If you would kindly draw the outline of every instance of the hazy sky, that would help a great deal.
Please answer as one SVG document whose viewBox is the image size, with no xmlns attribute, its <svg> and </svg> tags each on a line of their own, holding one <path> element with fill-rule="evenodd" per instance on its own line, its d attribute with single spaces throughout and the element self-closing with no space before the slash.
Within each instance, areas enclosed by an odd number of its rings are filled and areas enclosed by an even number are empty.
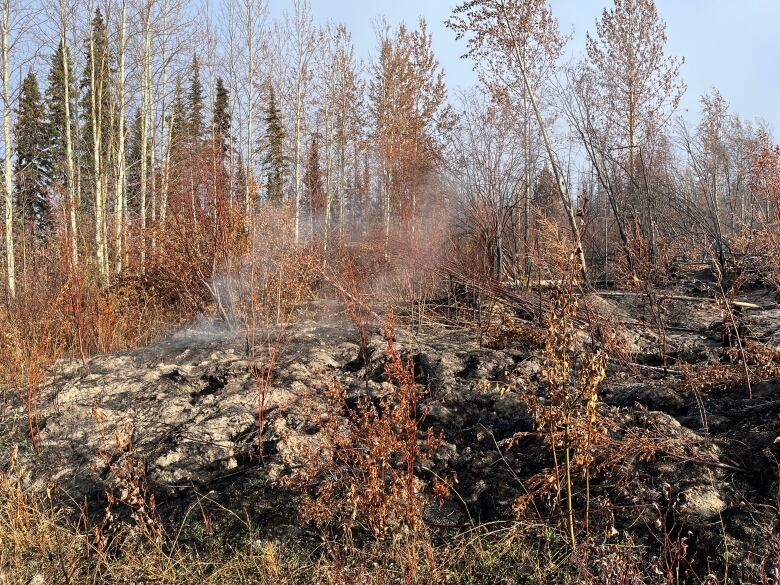
<svg viewBox="0 0 780 585">
<path fill-rule="evenodd" d="M 734 111 L 749 119 L 763 118 L 772 126 L 776 137 L 780 132 L 780 0 L 656 0 L 660 12 L 667 24 L 669 53 L 686 58 L 682 73 L 689 87 L 682 106 L 695 116 L 698 112 L 698 97 L 714 85 L 719 89 Z M 372 22 L 377 15 L 385 15 L 392 24 L 402 20 L 411 24 L 421 15 L 429 22 L 437 55 L 445 69 L 449 87 L 472 85 L 474 81 L 470 63 L 459 59 L 464 47 L 442 23 L 457 3 L 453 0 L 311 0 L 315 18 L 320 21 L 331 19 L 345 24 L 352 32 L 357 49 L 367 55 L 374 51 L 375 43 Z M 574 33 L 568 49 L 570 55 L 581 55 L 584 50 L 585 32 L 594 29 L 594 22 L 611 0 L 549 0 L 564 33 Z M 272 13 L 279 15 L 288 5 L 286 0 L 270 0 Z"/>
</svg>

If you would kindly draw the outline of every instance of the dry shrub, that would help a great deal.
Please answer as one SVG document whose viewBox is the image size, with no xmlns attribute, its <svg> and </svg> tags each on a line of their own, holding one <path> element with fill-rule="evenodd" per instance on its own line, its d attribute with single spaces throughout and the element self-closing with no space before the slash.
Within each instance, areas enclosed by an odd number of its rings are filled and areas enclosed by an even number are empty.
<svg viewBox="0 0 780 585">
<path fill-rule="evenodd" d="M 553 488 L 559 494 L 565 487 L 568 533 L 572 546 L 576 547 L 573 504 L 573 482 L 575 474 L 582 476 L 585 482 L 586 501 L 589 506 L 589 488 L 590 468 L 594 460 L 595 438 L 604 431 L 604 424 L 597 418 L 598 387 L 605 375 L 605 354 L 599 350 L 592 354 L 583 347 L 573 320 L 577 310 L 577 302 L 571 290 L 559 288 L 552 292 L 553 309 L 546 318 L 547 335 L 543 355 L 542 376 L 547 394 L 543 397 L 534 392 L 520 392 L 520 397 L 534 417 L 538 432 L 549 443 L 554 467 L 529 482 L 542 490 Z M 531 490 L 528 495 L 520 497 L 514 506 L 521 515 L 536 494 Z M 586 510 L 584 523 L 587 531 L 588 514 Z"/>
<path fill-rule="evenodd" d="M 97 451 L 97 460 L 106 472 L 104 483 L 107 503 L 104 512 L 102 523 L 94 527 L 91 541 L 94 547 L 101 552 L 107 550 L 111 546 L 124 530 L 139 534 L 144 537 L 158 543 L 162 542 L 164 535 L 162 524 L 157 515 L 155 496 L 148 491 L 145 473 L 145 463 L 136 450 L 133 443 L 133 429 L 131 425 L 115 429 L 112 442 L 106 435 L 102 415 L 97 406 L 93 403 L 93 415 L 99 424 L 105 446 L 101 446 Z M 94 471 L 100 471 L 96 465 Z"/>
<path fill-rule="evenodd" d="M 288 206 L 265 205 L 256 210 L 251 222 L 248 237 L 249 244 L 244 253 L 231 258 L 224 268 L 215 272 L 209 279 L 208 287 L 219 314 L 231 329 L 251 331 L 260 326 L 282 325 L 290 321 L 303 302 L 312 298 L 313 292 L 320 284 L 321 262 L 315 250 L 295 242 L 293 209 Z"/>
<path fill-rule="evenodd" d="M 303 507 L 304 516 L 320 525 L 337 526 L 349 535 L 356 529 L 379 539 L 391 534 L 398 537 L 420 528 L 422 504 L 427 500 L 421 492 L 421 483 L 415 473 L 419 459 L 437 447 L 440 441 L 432 432 L 422 433 L 420 427 L 424 414 L 418 405 L 424 393 L 415 381 L 413 359 L 404 362 L 395 343 L 391 316 L 385 327 L 388 359 L 384 369 L 390 381 L 387 395 L 375 401 L 367 397 L 360 398 L 356 404 L 350 404 L 346 391 L 333 379 L 329 380 L 325 405 L 310 408 L 316 424 L 321 424 L 321 440 L 304 453 L 303 467 L 290 478 L 291 484 L 313 488 L 312 496 Z"/>
<path fill-rule="evenodd" d="M 721 362 L 703 364 L 699 365 L 681 364 L 680 369 L 685 375 L 684 379 L 680 381 L 679 386 L 680 390 L 692 389 L 696 391 L 732 390 L 745 387 L 748 383 L 754 384 L 780 377 L 780 351 L 768 347 L 764 344 L 750 340 L 743 340 L 742 348 L 736 347 L 728 347 L 723 349 Z"/>
<path fill-rule="evenodd" d="M 545 216 L 540 215 L 537 219 L 538 231 L 538 242 L 543 242 L 543 245 L 538 245 L 534 251 L 533 257 L 533 263 L 536 269 L 535 281 L 540 282 L 548 281 L 554 284 L 572 273 L 571 267 L 575 254 L 570 235 L 559 223 Z"/>
</svg>

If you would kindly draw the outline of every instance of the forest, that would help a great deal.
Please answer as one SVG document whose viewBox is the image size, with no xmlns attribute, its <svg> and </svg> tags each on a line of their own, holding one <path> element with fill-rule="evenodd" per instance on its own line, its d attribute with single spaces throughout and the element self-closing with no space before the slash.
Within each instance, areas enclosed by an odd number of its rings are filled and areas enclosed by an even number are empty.
<svg viewBox="0 0 780 585">
<path fill-rule="evenodd" d="M 0 305 L 0 583 L 656 583 L 780 583 L 780 149 L 768 123 L 740 116 L 715 86 L 697 99 L 698 111 L 683 111 L 685 56 L 670 53 L 665 20 L 654 0 L 609 0 L 578 48 L 547 0 L 460 0 L 443 24 L 477 79 L 472 88 L 450 87 L 426 19 L 397 24 L 377 15 L 373 47 L 356 46 L 346 25 L 315 19 L 310 1 L 234 0 L 0 0 L 0 55 L 2 63 L 2 253 Z"/>
</svg>

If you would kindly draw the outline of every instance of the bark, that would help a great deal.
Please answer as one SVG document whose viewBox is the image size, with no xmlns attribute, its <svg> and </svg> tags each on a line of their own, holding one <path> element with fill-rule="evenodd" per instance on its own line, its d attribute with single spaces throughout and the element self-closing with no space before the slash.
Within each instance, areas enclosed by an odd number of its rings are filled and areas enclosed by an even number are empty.
<svg viewBox="0 0 780 585">
<path fill-rule="evenodd" d="M 123 268 L 123 240 L 126 210 L 125 192 L 126 174 L 125 131 L 126 101 L 125 90 L 126 18 L 126 1 L 122 0 L 121 7 L 119 45 L 118 86 L 119 100 L 116 172 L 114 223 L 115 270 L 119 274 Z"/>
<path fill-rule="evenodd" d="M 67 200 L 70 228 L 71 261 L 74 271 L 78 265 L 78 228 L 76 211 L 77 207 L 76 175 L 73 150 L 73 143 L 71 123 L 70 100 L 70 82 L 69 59 L 67 47 L 67 19 L 66 0 L 60 0 L 60 39 L 63 49 L 64 95 L 66 153 L 67 165 Z"/>
<path fill-rule="evenodd" d="M 3 0 L 2 7 L 2 32 L 3 86 L 3 106 L 4 156 L 4 208 L 7 285 L 9 300 L 14 301 L 16 294 L 14 234 L 13 170 L 11 156 L 12 151 L 10 114 L 11 110 L 10 98 L 9 45 L 10 0 Z"/>
</svg>

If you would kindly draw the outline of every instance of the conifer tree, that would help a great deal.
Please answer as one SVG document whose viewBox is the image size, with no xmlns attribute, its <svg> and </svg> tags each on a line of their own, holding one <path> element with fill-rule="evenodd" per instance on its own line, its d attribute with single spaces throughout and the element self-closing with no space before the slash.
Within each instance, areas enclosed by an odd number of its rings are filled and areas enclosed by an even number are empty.
<svg viewBox="0 0 780 585">
<path fill-rule="evenodd" d="M 67 158 L 66 129 L 67 123 L 65 103 L 65 75 L 63 63 L 63 47 L 61 43 L 51 58 L 51 64 L 47 79 L 48 84 L 45 92 L 47 148 L 44 161 L 46 174 L 53 189 L 59 189 L 58 185 L 67 188 Z M 69 95 L 75 95 L 72 86 Z"/>
<path fill-rule="evenodd" d="M 140 167 L 142 152 L 141 144 L 142 138 L 142 116 L 140 108 L 136 108 L 132 121 L 129 125 L 129 136 L 127 154 L 127 189 L 128 207 L 135 212 L 139 212 L 140 171 Z"/>
<path fill-rule="evenodd" d="M 17 109 L 17 119 L 15 129 L 16 140 L 15 197 L 20 219 L 25 227 L 31 226 L 35 238 L 43 238 L 51 226 L 51 209 L 47 184 L 45 154 L 47 147 L 47 132 L 44 107 L 37 79 L 34 72 L 30 71 L 23 81 Z"/>
<path fill-rule="evenodd" d="M 86 64 L 81 84 L 82 95 L 80 109 L 84 123 L 83 130 L 83 147 L 86 152 L 86 165 L 93 165 L 96 157 L 93 151 L 95 142 L 93 130 L 93 93 L 95 94 L 94 109 L 94 121 L 100 132 L 100 156 L 103 160 L 107 159 L 110 146 L 112 98 L 110 89 L 111 61 L 107 24 L 100 9 L 97 7 L 92 23 L 92 32 L 94 47 L 94 85 L 93 81 L 93 64 L 92 51 L 87 40 L 86 59 Z"/>
<path fill-rule="evenodd" d="M 203 138 L 204 117 L 203 119 L 204 99 L 203 90 L 200 78 L 200 63 L 196 53 L 194 54 L 191 65 L 190 76 L 190 86 L 187 97 L 187 107 L 188 111 L 187 124 L 189 136 L 195 143 Z"/>
<path fill-rule="evenodd" d="M 186 107 L 184 101 L 181 80 L 178 76 L 174 84 L 174 93 L 169 115 L 169 122 L 171 130 L 171 165 L 176 168 L 181 159 L 181 153 L 187 138 L 189 121 L 185 119 Z"/>
<path fill-rule="evenodd" d="M 326 206 L 326 199 L 322 173 L 320 167 L 320 158 L 317 134 L 313 134 L 304 170 L 303 185 L 304 183 L 304 194 L 309 204 L 311 212 L 312 228 L 312 236 L 313 238 L 322 233 L 324 225 Z"/>
<path fill-rule="evenodd" d="M 224 159 L 229 150 L 230 146 L 231 115 L 229 109 L 229 93 L 225 86 L 221 77 L 218 77 L 216 83 L 216 92 L 213 110 L 212 129 L 215 147 L 220 157 Z"/>
<path fill-rule="evenodd" d="M 279 203 L 283 200 L 284 183 L 287 170 L 286 158 L 284 154 L 284 132 L 280 112 L 277 106 L 273 85 L 269 91 L 269 100 L 265 118 L 266 128 L 265 144 L 266 150 L 264 162 L 267 174 L 267 197 L 270 202 Z"/>
</svg>

